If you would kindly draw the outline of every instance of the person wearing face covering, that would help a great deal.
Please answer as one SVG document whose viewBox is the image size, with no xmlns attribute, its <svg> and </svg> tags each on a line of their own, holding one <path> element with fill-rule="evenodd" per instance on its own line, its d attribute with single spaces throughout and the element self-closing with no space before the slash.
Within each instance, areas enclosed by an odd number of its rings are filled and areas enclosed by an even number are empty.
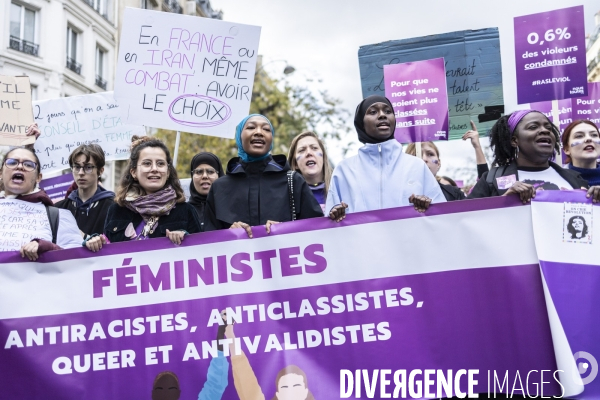
<svg viewBox="0 0 600 400">
<path fill-rule="evenodd" d="M 364 145 L 359 150 L 357 155 L 344 160 L 335 169 L 330 183 L 325 210 L 329 210 L 336 204 L 343 202 L 348 205 L 347 213 L 357 212 L 412 205 L 422 213 L 432 204 L 446 201 L 437 181 L 423 161 L 419 158 L 403 153 L 402 145 L 394 138 L 394 133 L 396 122 L 392 106 L 389 100 L 382 96 L 373 95 L 366 98 L 357 106 L 354 123 L 359 139 Z"/>
<path fill-rule="evenodd" d="M 188 202 L 196 209 L 201 223 L 201 230 L 204 231 L 204 213 L 208 194 L 213 182 L 224 175 L 221 162 L 217 156 L 209 152 L 201 152 L 193 157 L 191 163 L 191 167 L 190 198 Z"/>
<path fill-rule="evenodd" d="M 299 219 L 304 219 L 323 216 L 322 210 L 301 174 L 294 173 L 292 177 L 293 195 L 290 202 L 290 189 L 288 172 L 290 168 L 284 155 L 270 155 L 273 147 L 274 129 L 268 118 L 258 114 L 252 114 L 242 120 L 236 128 L 236 140 L 239 156 L 230 160 L 227 165 L 227 175 L 215 181 L 208 194 L 204 217 L 205 231 L 234 228 L 243 228 L 252 238 L 251 226 L 265 225 L 268 233 L 272 224 Z"/>
</svg>

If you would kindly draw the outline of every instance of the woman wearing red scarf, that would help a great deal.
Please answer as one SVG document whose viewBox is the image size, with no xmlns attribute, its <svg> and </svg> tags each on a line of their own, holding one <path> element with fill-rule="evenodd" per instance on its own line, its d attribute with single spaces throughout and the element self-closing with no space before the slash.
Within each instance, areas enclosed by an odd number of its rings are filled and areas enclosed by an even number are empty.
<svg viewBox="0 0 600 400">
<path fill-rule="evenodd" d="M 0 194 L 0 204 L 3 224 L 0 230 L 4 239 L 9 238 L 13 240 L 3 240 L 1 248 L 6 251 L 21 251 L 21 256 L 33 261 L 38 259 L 39 255 L 47 251 L 81 246 L 83 238 L 71 213 L 66 210 L 59 210 L 51 207 L 53 203 L 44 191 L 36 188 L 41 178 L 39 159 L 32 150 L 25 148 L 13 148 L 5 156 L 2 162 L 1 171 L 2 181 L 4 190 Z M 32 203 L 28 210 L 11 200 Z M 50 223 L 52 212 L 57 217 L 54 223 Z M 49 212 L 48 208 L 54 209 Z"/>
<path fill-rule="evenodd" d="M 187 203 L 171 158 L 169 151 L 162 141 L 151 137 L 141 137 L 133 136 L 131 153 L 127 169 L 116 192 L 115 203 L 109 209 L 104 229 L 106 235 L 111 242 L 118 242 L 130 240 L 140 240 L 159 237 L 167 237 L 175 244 L 180 245 L 185 235 L 200 232 L 201 226 L 198 215 L 193 206 Z"/>
</svg>

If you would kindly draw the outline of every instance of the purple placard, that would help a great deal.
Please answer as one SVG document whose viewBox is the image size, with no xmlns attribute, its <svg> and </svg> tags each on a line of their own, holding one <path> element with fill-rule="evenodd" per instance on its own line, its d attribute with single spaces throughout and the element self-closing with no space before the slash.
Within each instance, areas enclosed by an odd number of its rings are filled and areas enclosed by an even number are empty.
<svg viewBox="0 0 600 400">
<path fill-rule="evenodd" d="M 396 119 L 395 138 L 402 143 L 421 142 L 439 140 L 448 140 L 448 102 L 446 84 L 445 62 L 443 58 L 383 66 L 384 67 L 385 95 L 392 103 Z"/>
<path fill-rule="evenodd" d="M 584 97 L 580 97 L 572 99 L 573 115 L 573 120 L 587 119 L 595 123 L 596 125 L 600 125 L 600 82 L 593 82 L 587 84 L 588 90 L 588 95 Z"/>
<path fill-rule="evenodd" d="M 518 104 L 520 104 L 562 99 L 583 96 L 587 95 L 587 74 L 583 6 L 577 6 L 563 9 L 517 17 L 514 20 L 515 50 Z"/>
<path fill-rule="evenodd" d="M 48 195 L 53 202 L 56 202 L 64 199 L 67 191 L 74 181 L 73 179 L 73 175 L 69 173 L 46 179 L 41 180 L 39 184 L 40 188 L 44 190 Z"/>
</svg>

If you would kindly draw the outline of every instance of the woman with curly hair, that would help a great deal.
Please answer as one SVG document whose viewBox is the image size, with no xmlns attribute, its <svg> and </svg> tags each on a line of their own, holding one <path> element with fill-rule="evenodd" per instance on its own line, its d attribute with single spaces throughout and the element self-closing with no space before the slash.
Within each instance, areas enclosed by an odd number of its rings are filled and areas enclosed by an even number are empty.
<svg viewBox="0 0 600 400">
<path fill-rule="evenodd" d="M 581 174 L 582 178 L 586 180 L 590 186 L 600 185 L 600 166 L 597 161 L 600 157 L 600 133 L 596 124 L 589 120 L 576 120 L 567 126 L 563 132 L 562 139 L 563 149 L 567 157 L 568 168 Z"/>
<path fill-rule="evenodd" d="M 587 197 L 593 197 L 594 202 L 600 201 L 600 187 L 589 187 L 587 182 L 576 172 L 562 167 L 551 161 L 560 150 L 560 138 L 559 131 L 545 115 L 535 110 L 520 110 L 499 119 L 490 130 L 490 143 L 494 153 L 493 168 L 478 181 L 468 198 L 480 198 L 496 196 L 518 195 L 524 204 L 528 203 L 535 195 L 537 190 L 559 190 L 588 189 Z"/>
<path fill-rule="evenodd" d="M 115 203 L 109 209 L 104 229 L 105 234 L 111 242 L 118 242 L 130 240 L 140 240 L 159 237 L 167 237 L 175 244 L 180 245 L 185 235 L 200 232 L 201 226 L 198 215 L 193 206 L 187 203 L 168 149 L 163 142 L 155 138 L 133 136 L 131 152 L 127 172 L 123 175 L 115 197 Z"/>
</svg>

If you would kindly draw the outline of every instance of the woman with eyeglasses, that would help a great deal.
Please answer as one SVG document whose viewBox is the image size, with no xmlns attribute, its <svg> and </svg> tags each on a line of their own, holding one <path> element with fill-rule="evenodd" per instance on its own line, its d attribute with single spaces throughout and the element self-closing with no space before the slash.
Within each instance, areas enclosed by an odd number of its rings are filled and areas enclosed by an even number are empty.
<svg viewBox="0 0 600 400">
<path fill-rule="evenodd" d="M 115 203 L 109 209 L 104 229 L 104 233 L 111 242 L 119 242 L 131 240 L 141 240 L 160 237 L 168 237 L 173 244 L 180 245 L 186 234 L 197 233 L 201 231 L 201 225 L 196 211 L 191 205 L 185 202 L 185 196 L 180 184 L 168 149 L 161 140 L 151 137 L 141 137 L 133 136 L 131 152 L 127 172 L 123 175 L 115 197 Z"/>
<path fill-rule="evenodd" d="M 36 187 L 42 178 L 39 159 L 32 150 L 25 148 L 14 148 L 6 153 L 2 162 L 1 173 L 4 190 L 0 194 L 0 231 L 1 235 L 0 248 L 4 251 L 20 251 L 22 257 L 35 261 L 42 253 L 53 250 L 81 247 L 82 236 L 72 215 L 69 211 L 55 208 L 51 200 L 45 192 Z"/>
<path fill-rule="evenodd" d="M 70 155 L 68 160 L 77 189 L 72 191 L 67 198 L 56 203 L 56 207 L 69 210 L 76 219 L 78 227 L 82 231 L 87 247 L 94 252 L 100 250 L 107 239 L 102 238 L 105 222 L 109 207 L 114 203 L 115 194 L 99 185 L 100 178 L 104 170 L 105 162 L 104 150 L 98 144 L 84 144 L 76 148 Z"/>
<path fill-rule="evenodd" d="M 190 183 L 190 197 L 189 202 L 196 210 L 201 222 L 202 231 L 204 231 L 204 213 L 208 194 L 213 182 L 224 175 L 221 162 L 217 156 L 209 152 L 202 152 L 195 155 L 191 162 L 191 174 L 192 180 Z"/>
</svg>

